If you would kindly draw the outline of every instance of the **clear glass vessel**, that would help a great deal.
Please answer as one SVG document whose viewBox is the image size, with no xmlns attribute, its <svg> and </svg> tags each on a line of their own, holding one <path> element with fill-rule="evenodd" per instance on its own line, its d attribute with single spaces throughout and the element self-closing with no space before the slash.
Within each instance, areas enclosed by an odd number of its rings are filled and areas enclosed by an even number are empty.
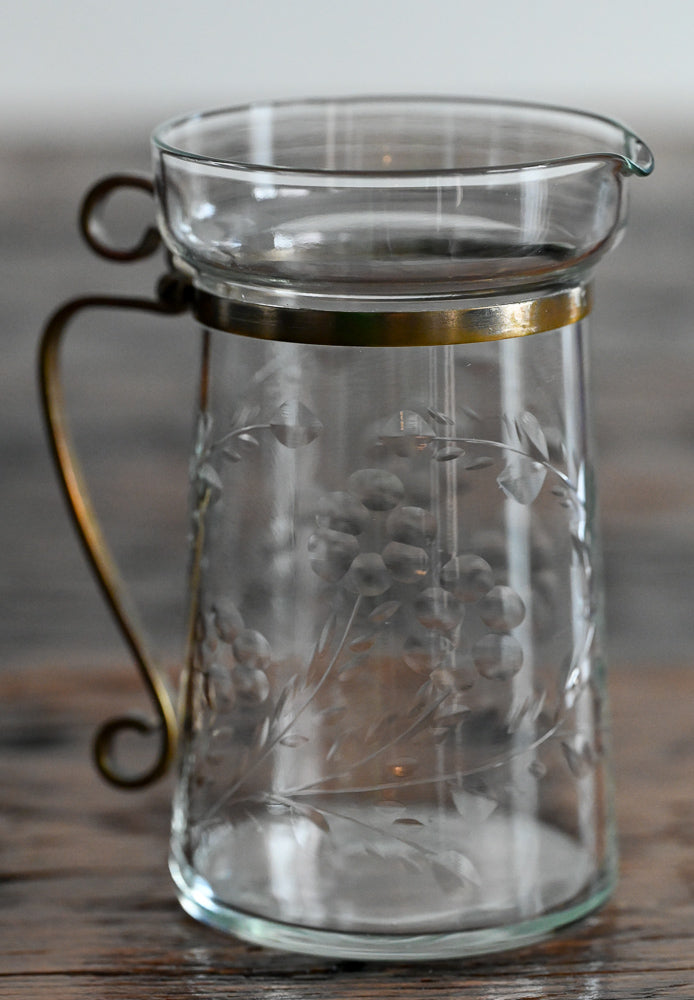
<svg viewBox="0 0 694 1000">
<path fill-rule="evenodd" d="M 200 408 L 192 469 L 195 629 L 181 701 L 184 722 L 170 864 L 185 909 L 203 920 L 265 944 L 347 957 L 426 958 L 474 953 L 531 941 L 601 904 L 615 883 L 615 842 L 607 729 L 593 458 L 587 407 L 586 340 L 592 270 L 625 225 L 626 177 L 650 171 L 650 153 L 636 137 L 610 121 L 561 110 L 477 101 L 416 99 L 264 105 L 188 118 L 162 127 L 153 139 L 162 233 L 178 267 L 192 275 L 204 324 Z"/>
<path fill-rule="evenodd" d="M 180 694 L 178 759 L 170 864 L 182 905 L 195 917 L 260 944 L 345 958 L 424 959 L 475 954 L 532 942 L 601 905 L 614 887 L 616 858 L 601 608 L 601 581 L 586 345 L 594 267 L 624 230 L 628 178 L 651 172 L 651 153 L 635 135 L 613 121 L 564 109 L 480 100 L 387 98 L 264 104 L 185 117 L 158 128 L 153 141 L 159 227 L 176 269 L 190 281 L 189 302 L 201 329 L 200 393 L 191 466 L 191 640 Z"/>
</svg>

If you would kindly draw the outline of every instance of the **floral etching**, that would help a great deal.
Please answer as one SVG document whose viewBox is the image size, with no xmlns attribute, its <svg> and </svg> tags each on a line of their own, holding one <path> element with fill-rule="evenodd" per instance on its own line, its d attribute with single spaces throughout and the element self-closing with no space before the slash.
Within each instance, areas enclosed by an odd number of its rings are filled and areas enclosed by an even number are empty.
<svg viewBox="0 0 694 1000">
<path fill-rule="evenodd" d="M 459 435 L 447 416 L 430 408 L 424 413 L 403 411 L 380 427 L 372 454 L 396 457 L 398 474 L 384 461 L 352 469 L 339 488 L 317 496 L 311 529 L 295 556 L 309 565 L 318 601 L 327 609 L 311 655 L 289 672 L 279 668 L 270 643 L 228 598 L 218 598 L 199 609 L 194 672 L 201 678 L 202 694 L 216 721 L 200 746 L 225 768 L 225 786 L 208 808 L 208 822 L 223 810 L 260 805 L 309 823 L 327 837 L 335 820 L 369 827 L 423 852 L 417 831 L 422 822 L 408 804 L 413 790 L 438 785 L 450 806 L 471 822 L 482 822 L 503 801 L 504 789 L 496 786 L 500 765 L 518 759 L 534 780 L 541 780 L 545 769 L 537 754 L 547 741 L 559 740 L 567 766 L 577 775 L 591 766 L 595 752 L 567 720 L 566 710 L 585 694 L 590 634 L 566 655 L 565 686 L 557 698 L 528 681 L 513 687 L 524 674 L 528 636 L 539 628 L 552 629 L 552 576 L 539 554 L 525 595 L 510 582 L 490 538 L 468 539 L 454 552 L 441 541 L 441 513 L 413 501 L 404 469 L 408 462 L 439 467 L 461 465 L 468 476 L 493 476 L 505 502 L 527 509 L 546 493 L 565 519 L 576 569 L 588 594 L 590 566 L 583 505 L 576 483 L 552 461 L 546 435 L 531 412 L 505 419 L 503 441 Z M 202 511 L 220 501 L 224 489 L 218 463 L 238 463 L 261 447 L 305 449 L 320 439 L 324 423 L 300 401 L 287 401 L 266 420 L 251 420 L 216 437 L 210 419 L 202 417 L 192 472 Z M 468 860 L 457 854 L 443 865 L 449 878 L 475 879 Z M 359 797 L 366 797 L 382 811 L 367 821 L 352 812 Z M 386 675 L 396 697 L 384 705 L 379 680 Z M 503 714 L 489 708 L 500 691 Z M 286 754 L 296 761 L 295 776 Z"/>
</svg>

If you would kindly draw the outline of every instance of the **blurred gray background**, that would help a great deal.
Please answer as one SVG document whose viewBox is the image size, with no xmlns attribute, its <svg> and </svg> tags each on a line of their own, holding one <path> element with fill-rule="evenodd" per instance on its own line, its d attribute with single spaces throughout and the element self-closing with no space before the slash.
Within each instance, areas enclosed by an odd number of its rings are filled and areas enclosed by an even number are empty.
<svg viewBox="0 0 694 1000">
<path fill-rule="evenodd" d="M 655 149 L 655 176 L 632 184 L 632 223 L 625 241 L 598 272 L 593 343 L 595 420 L 599 440 L 610 646 L 613 661 L 627 667 L 689 660 L 694 652 L 691 598 L 694 582 L 694 347 L 692 343 L 694 215 L 690 178 L 694 153 L 694 11 L 685 2 L 524 2 L 354 0 L 350 3 L 208 0 L 188 4 L 122 0 L 117 5 L 70 0 L 5 0 L 0 52 L 0 212 L 1 268 L 0 511 L 1 581 L 0 663 L 20 669 L 35 663 L 117 659 L 126 655 L 87 573 L 54 482 L 38 414 L 33 363 L 39 331 L 49 312 L 63 299 L 90 292 L 149 292 L 162 263 L 114 266 L 93 257 L 77 236 L 76 215 L 81 196 L 95 179 L 113 170 L 149 171 L 149 132 L 159 121 L 180 112 L 260 98 L 374 92 L 471 94 L 546 101 L 580 107 L 623 119 Z M 116 317 L 75 326 L 66 355 L 67 385 L 75 436 L 99 489 L 95 500 L 154 641 L 164 657 L 176 660 L 182 643 L 186 548 L 186 469 L 195 375 L 195 342 L 189 321 L 141 321 Z M 142 218 L 151 210 L 143 198 Z"/>
</svg>

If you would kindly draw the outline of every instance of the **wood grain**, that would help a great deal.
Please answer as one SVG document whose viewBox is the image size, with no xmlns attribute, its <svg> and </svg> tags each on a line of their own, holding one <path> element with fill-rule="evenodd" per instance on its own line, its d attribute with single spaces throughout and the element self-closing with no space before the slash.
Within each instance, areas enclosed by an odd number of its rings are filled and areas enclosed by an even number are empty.
<svg viewBox="0 0 694 1000">
<path fill-rule="evenodd" d="M 38 414 L 34 368 L 37 335 L 50 310 L 67 298 L 90 292 L 148 294 L 162 265 L 120 269 L 93 258 L 78 239 L 75 221 L 80 196 L 95 179 L 116 169 L 149 170 L 145 136 L 104 142 L 80 151 L 38 143 L 4 149 L 0 212 L 3 361 L 0 371 L 0 464 L 2 480 L 0 603 L 0 998 L 15 1000 L 230 998 L 436 998 L 624 1000 L 694 1000 L 694 685 L 691 595 L 694 591 L 694 371 L 691 173 L 693 137 L 676 136 L 670 149 L 657 149 L 654 179 L 633 184 L 632 220 L 625 243 L 599 267 L 593 325 L 594 414 L 599 447 L 613 697 L 622 878 L 616 896 L 600 913 L 533 949 L 472 961 L 407 966 L 335 963 L 252 948 L 195 924 L 179 909 L 166 868 L 170 783 L 139 793 L 117 793 L 100 782 L 90 763 L 90 742 L 97 723 L 143 700 L 72 535 L 52 475 Z M 195 343 L 188 320 L 131 327 L 116 316 L 76 331 L 66 358 L 73 429 L 116 553 L 159 649 L 174 661 L 181 646 L 186 555 L 186 470 L 195 376 Z"/>
<path fill-rule="evenodd" d="M 58 667 L 0 674 L 1 736 L 4 782 L 0 895 L 0 997 L 27 998 L 245 997 L 344 997 L 488 997 L 495 1000 L 566 997 L 630 1000 L 649 997 L 694 998 L 694 725 L 694 672 L 663 667 L 635 675 L 626 668 L 613 672 L 612 684 L 622 856 L 620 885 L 614 899 L 599 913 L 535 948 L 465 962 L 451 961 L 421 965 L 344 963 L 261 950 L 195 924 L 179 909 L 166 868 L 170 786 L 166 782 L 149 792 L 119 793 L 103 785 L 90 766 L 89 745 L 93 729 L 105 716 L 138 703 L 138 690 L 123 667 L 65 668 Z"/>
</svg>

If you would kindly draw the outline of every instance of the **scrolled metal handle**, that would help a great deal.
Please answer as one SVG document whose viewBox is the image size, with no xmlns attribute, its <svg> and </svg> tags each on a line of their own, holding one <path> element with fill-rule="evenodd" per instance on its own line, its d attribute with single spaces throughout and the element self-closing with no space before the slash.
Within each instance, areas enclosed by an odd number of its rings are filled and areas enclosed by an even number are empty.
<svg viewBox="0 0 694 1000">
<path fill-rule="evenodd" d="M 129 174 L 115 174 L 104 178 L 95 184 L 87 193 L 82 203 L 79 220 L 80 230 L 91 249 L 100 256 L 113 261 L 130 262 L 146 258 L 158 250 L 161 243 L 161 237 L 155 226 L 148 226 L 137 243 L 130 247 L 117 248 L 110 243 L 108 232 L 102 221 L 102 212 L 110 196 L 116 191 L 127 189 L 144 191 L 149 194 L 153 194 L 153 183 L 150 178 Z"/>
<path fill-rule="evenodd" d="M 92 308 L 134 309 L 170 315 L 182 311 L 158 300 L 102 296 L 95 296 L 74 300 L 61 307 L 48 321 L 40 344 L 39 371 L 42 406 L 49 439 L 59 478 L 77 532 L 105 599 L 132 654 L 159 718 L 156 723 L 132 715 L 107 721 L 97 733 L 94 750 L 97 767 L 106 779 L 121 788 L 140 788 L 165 774 L 173 757 L 177 736 L 177 721 L 172 699 L 164 679 L 149 653 L 139 621 L 103 536 L 84 482 L 83 474 L 69 438 L 62 388 L 59 349 L 68 324 L 81 311 Z M 127 729 L 146 736 L 158 730 L 160 737 L 159 753 L 155 762 L 141 774 L 127 774 L 118 769 L 113 748 L 116 737 Z"/>
<path fill-rule="evenodd" d="M 40 397 L 51 450 L 72 520 L 103 595 L 132 654 L 156 714 L 155 721 L 136 715 L 127 715 L 109 720 L 100 727 L 94 741 L 95 763 L 106 780 L 122 788 L 140 788 L 156 780 L 167 771 L 175 752 L 178 724 L 172 697 L 165 679 L 148 650 L 144 634 L 123 582 L 100 529 L 68 431 L 60 370 L 60 349 L 65 331 L 77 314 L 89 309 L 125 309 L 164 315 L 180 314 L 188 308 L 186 278 L 172 271 L 160 280 L 156 298 L 95 295 L 72 300 L 59 308 L 47 322 L 40 342 L 39 359 Z M 82 207 L 81 224 L 91 247 L 99 254 L 115 260 L 136 260 L 148 255 L 159 243 L 150 229 L 136 246 L 126 250 L 115 250 L 99 241 L 94 212 L 106 197 L 118 187 L 135 187 L 152 192 L 152 184 L 144 179 L 114 176 L 99 183 L 89 192 Z M 126 773 L 118 767 L 115 752 L 115 739 L 127 731 L 143 736 L 159 734 L 159 747 L 155 761 L 139 774 Z"/>
</svg>

